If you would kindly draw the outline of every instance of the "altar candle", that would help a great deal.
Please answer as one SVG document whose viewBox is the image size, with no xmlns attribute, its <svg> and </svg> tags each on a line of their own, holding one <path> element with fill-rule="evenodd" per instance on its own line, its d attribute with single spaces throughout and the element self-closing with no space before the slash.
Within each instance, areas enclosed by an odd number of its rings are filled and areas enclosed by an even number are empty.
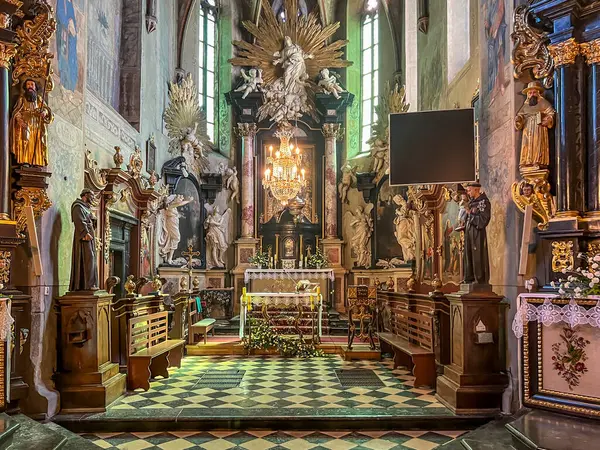
<svg viewBox="0 0 600 450">
<path fill-rule="evenodd" d="M 302 261 L 303 249 L 303 236 L 301 233 L 300 238 L 299 252 L 300 254 L 300 261 Z"/>
</svg>

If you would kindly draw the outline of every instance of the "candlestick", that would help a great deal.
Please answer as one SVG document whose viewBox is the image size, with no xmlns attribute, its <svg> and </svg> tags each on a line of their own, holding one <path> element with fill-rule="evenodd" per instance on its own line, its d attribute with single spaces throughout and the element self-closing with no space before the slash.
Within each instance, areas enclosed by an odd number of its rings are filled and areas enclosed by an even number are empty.
<svg viewBox="0 0 600 450">
<path fill-rule="evenodd" d="M 302 260 L 303 250 L 303 236 L 301 233 L 300 237 L 299 252 L 300 256 L 300 260 Z"/>
</svg>

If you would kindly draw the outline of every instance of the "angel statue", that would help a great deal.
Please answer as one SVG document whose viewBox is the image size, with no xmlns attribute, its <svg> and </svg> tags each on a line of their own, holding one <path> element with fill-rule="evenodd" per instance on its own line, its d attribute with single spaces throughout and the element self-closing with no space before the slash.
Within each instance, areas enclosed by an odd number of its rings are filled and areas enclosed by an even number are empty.
<svg viewBox="0 0 600 450">
<path fill-rule="evenodd" d="M 206 242 L 206 261 L 207 269 L 215 268 L 224 268 L 226 264 L 223 258 L 229 246 L 227 236 L 229 217 L 231 213 L 230 207 L 222 214 L 219 213 L 219 208 L 206 203 L 204 206 L 207 211 L 207 217 L 203 226 L 207 230 L 205 238 Z"/>
<path fill-rule="evenodd" d="M 320 71 L 320 78 L 317 85 L 321 88 L 323 93 L 333 95 L 337 99 L 341 98 L 339 94 L 345 91 L 338 82 L 336 75 L 332 72 L 330 73 L 329 69 L 325 68 Z"/>
<path fill-rule="evenodd" d="M 396 216 L 394 220 L 395 229 L 394 233 L 398 243 L 401 247 L 404 261 L 407 262 L 416 259 L 416 240 L 415 223 L 414 218 L 411 213 L 411 210 L 407 202 L 402 195 L 395 195 L 393 198 L 394 203 L 399 206 L 396 210 Z"/>
<path fill-rule="evenodd" d="M 193 201 L 192 196 L 186 199 L 183 195 L 177 194 L 173 194 L 166 197 L 162 206 L 158 212 L 158 238 L 159 252 L 164 261 L 168 264 L 173 264 L 173 256 L 178 247 L 181 237 L 179 229 L 179 220 L 181 216 L 177 209 Z"/>
<path fill-rule="evenodd" d="M 170 83 L 170 90 L 169 95 L 170 103 L 164 114 L 167 131 L 170 138 L 169 151 L 185 157 L 189 167 L 194 168 L 199 174 L 208 168 L 208 159 L 205 152 L 211 148 L 206 131 L 206 118 L 200 107 L 198 99 L 198 94 L 190 73 L 180 84 Z"/>
<path fill-rule="evenodd" d="M 358 206 L 355 214 L 347 212 L 353 216 L 349 226 L 355 231 L 351 239 L 351 245 L 357 256 L 356 266 L 367 268 L 371 266 L 371 254 L 370 241 L 373 230 L 373 221 L 371 214 L 374 206 L 372 203 L 368 203 L 365 207 Z"/>
<path fill-rule="evenodd" d="M 235 199 L 238 204 L 240 203 L 239 188 L 239 182 L 237 168 L 234 166 L 230 168 L 223 163 L 219 163 L 219 171 L 223 176 L 223 183 L 226 189 L 231 192 L 229 201 L 233 201 Z"/>
<path fill-rule="evenodd" d="M 263 82 L 261 69 L 252 68 L 248 71 L 248 75 L 242 67 L 241 71 L 241 75 L 244 81 L 242 85 L 235 89 L 234 92 L 243 92 L 242 99 L 246 99 L 246 98 L 250 93 L 258 91 L 260 86 Z"/>
<path fill-rule="evenodd" d="M 342 203 L 349 203 L 348 198 L 348 192 L 351 187 L 356 184 L 357 180 L 356 175 L 357 167 L 351 167 L 347 162 L 342 169 L 342 177 L 340 182 L 338 185 L 338 192 Z"/>
</svg>

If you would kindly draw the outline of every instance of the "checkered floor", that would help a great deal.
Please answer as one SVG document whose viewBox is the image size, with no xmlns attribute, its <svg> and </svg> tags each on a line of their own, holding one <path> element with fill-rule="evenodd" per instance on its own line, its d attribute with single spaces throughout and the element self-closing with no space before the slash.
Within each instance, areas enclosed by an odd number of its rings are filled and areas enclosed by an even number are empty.
<svg viewBox="0 0 600 450">
<path fill-rule="evenodd" d="M 129 393 L 111 405 L 108 410 L 124 410 L 182 408 L 240 408 L 245 409 L 268 408 L 272 409 L 301 408 L 384 408 L 388 409 L 405 408 L 444 408 L 435 398 L 431 390 L 411 387 L 415 378 L 402 368 L 394 370 L 392 360 L 345 362 L 339 356 L 305 359 L 289 359 L 272 356 L 266 357 L 224 356 L 184 357 L 181 369 L 170 369 L 170 378 L 153 381 L 148 392 L 137 391 Z M 335 369 L 358 369 L 372 369 L 381 380 L 385 387 L 341 387 Z M 208 371 L 231 371 L 235 369 L 246 371 L 239 386 L 225 389 L 216 389 L 209 387 L 199 387 L 201 377 Z"/>
<path fill-rule="evenodd" d="M 357 450 L 361 449 L 378 450 L 431 450 L 461 435 L 462 431 L 445 432 L 411 431 L 398 432 L 382 431 L 359 432 L 341 431 L 215 431 L 211 432 L 102 433 L 96 434 L 84 434 L 83 436 L 101 448 L 131 450 L 181 450 L 185 449 L 226 450 L 232 449 L 247 450 Z"/>
</svg>

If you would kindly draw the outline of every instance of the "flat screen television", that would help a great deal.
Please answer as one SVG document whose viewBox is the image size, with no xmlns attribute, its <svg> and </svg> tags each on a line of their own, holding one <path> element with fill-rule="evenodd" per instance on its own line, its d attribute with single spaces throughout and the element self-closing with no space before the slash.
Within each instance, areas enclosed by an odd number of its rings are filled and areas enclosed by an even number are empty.
<svg viewBox="0 0 600 450">
<path fill-rule="evenodd" d="M 474 109 L 459 109 L 389 114 L 389 145 L 390 149 L 389 164 L 389 185 L 412 185 L 431 184 L 464 183 L 476 180 L 475 128 L 474 123 Z"/>
</svg>

